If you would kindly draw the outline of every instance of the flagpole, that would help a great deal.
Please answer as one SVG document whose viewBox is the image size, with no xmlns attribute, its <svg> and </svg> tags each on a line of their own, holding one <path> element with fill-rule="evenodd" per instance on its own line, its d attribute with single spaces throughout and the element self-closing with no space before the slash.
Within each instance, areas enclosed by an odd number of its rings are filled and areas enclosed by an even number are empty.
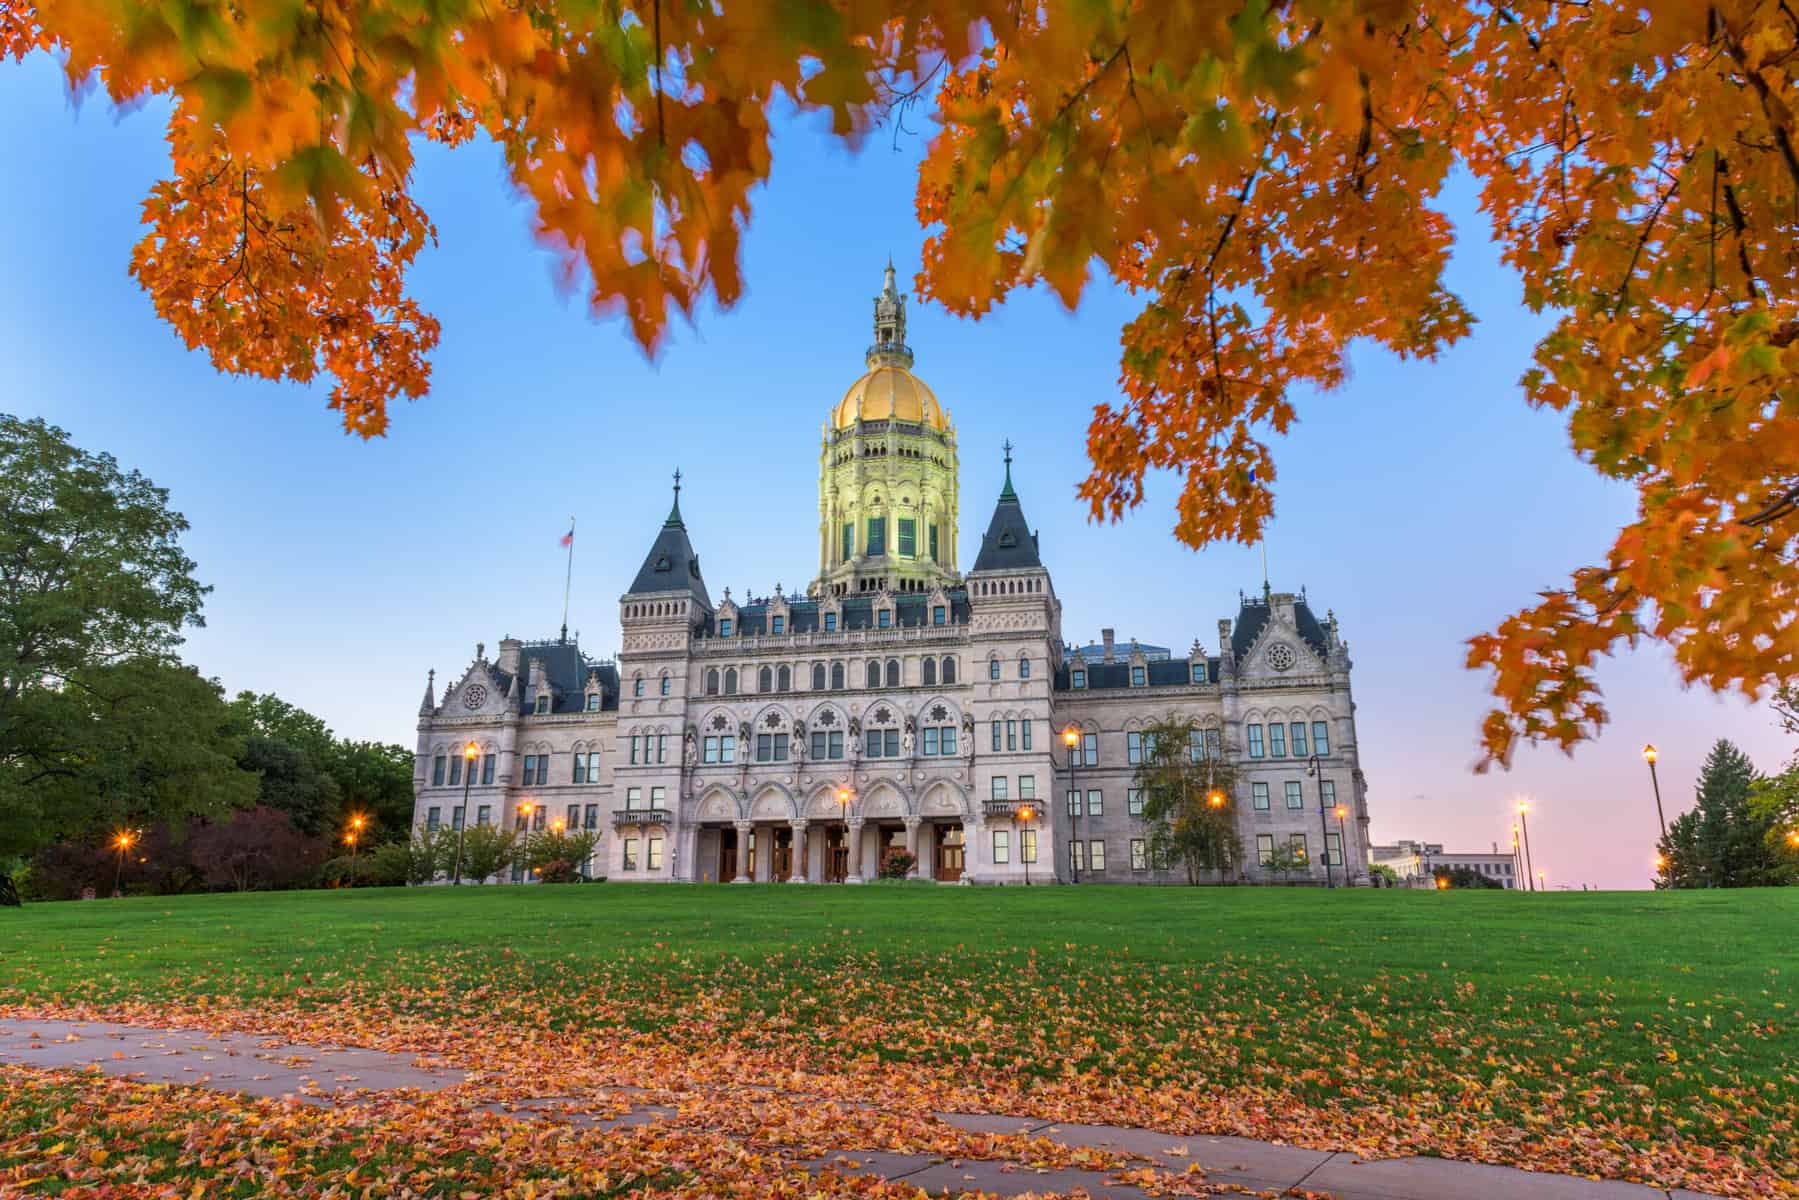
<svg viewBox="0 0 1799 1200">
<path fill-rule="evenodd" d="M 567 638 L 569 602 L 572 582 L 572 563 L 574 544 L 575 517 L 571 514 L 568 542 L 567 566 L 565 576 L 565 585 L 564 608 L 561 630 L 561 642 L 566 644 Z"/>
</svg>

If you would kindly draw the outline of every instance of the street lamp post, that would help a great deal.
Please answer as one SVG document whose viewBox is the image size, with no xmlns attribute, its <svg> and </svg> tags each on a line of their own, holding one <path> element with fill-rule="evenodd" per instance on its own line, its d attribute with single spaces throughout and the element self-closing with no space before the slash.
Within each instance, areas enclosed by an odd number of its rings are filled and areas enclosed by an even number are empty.
<svg viewBox="0 0 1799 1200">
<path fill-rule="evenodd" d="M 1335 807 L 1335 814 L 1339 822 L 1339 855 L 1343 860 L 1341 864 L 1345 869 L 1345 878 L 1346 886 L 1349 886 L 1351 876 L 1349 870 L 1346 852 L 1346 828 L 1345 823 L 1347 808 L 1340 804 Z"/>
<path fill-rule="evenodd" d="M 843 841 L 845 860 L 845 867 L 844 872 L 839 881 L 846 883 L 849 872 L 849 858 L 851 851 L 847 818 L 847 806 L 852 797 L 852 791 L 847 787 L 839 787 L 837 794 L 840 806 L 840 816 L 843 826 Z"/>
<path fill-rule="evenodd" d="M 1653 744 L 1646 744 L 1641 752 L 1649 767 L 1656 804 L 1661 837 L 1665 841 L 1667 833 L 1663 806 L 1659 791 L 1659 782 L 1656 771 L 1658 752 Z"/>
<path fill-rule="evenodd" d="M 458 810 L 457 831 L 457 849 L 453 871 L 452 886 L 460 886 L 460 872 L 467 821 L 467 807 L 475 766 L 479 753 L 479 746 L 471 740 L 464 748 L 463 755 L 465 759 L 464 784 L 464 794 L 461 805 Z"/>
<path fill-rule="evenodd" d="M 1078 819 L 1084 805 L 1076 781 L 1077 751 L 1080 747 L 1081 733 L 1076 726 L 1070 725 L 1062 732 L 1067 754 L 1069 777 L 1069 792 L 1074 798 L 1070 812 L 1070 833 L 1071 845 L 1079 846 Z M 1078 851 L 1071 849 L 1070 860 L 1071 882 L 1079 884 L 1080 860 Z"/>
<path fill-rule="evenodd" d="M 1214 838 L 1213 852 L 1214 868 L 1219 873 L 1219 884 L 1223 886 L 1225 865 L 1224 858 L 1225 854 L 1223 837 Z M 1208 791 L 1206 799 L 1207 805 L 1215 810 L 1225 807 L 1226 799 L 1224 792 L 1214 787 Z M 1210 767 L 1208 763 L 1208 774 L 1210 775 Z"/>
<path fill-rule="evenodd" d="M 126 853 L 135 840 L 135 836 L 130 830 L 121 830 L 116 836 L 114 842 L 117 852 L 117 864 L 115 870 L 115 884 L 113 896 L 117 897 L 121 895 L 122 865 Z"/>
<path fill-rule="evenodd" d="M 1029 822 L 1035 815 L 1034 811 L 1029 804 L 1024 804 L 1014 809 L 1013 814 L 1014 833 L 1018 838 L 1018 850 L 1025 872 L 1025 886 L 1030 886 L 1030 859 L 1026 856 L 1022 839 L 1022 834 L 1019 828 L 1019 820 Z"/>
<path fill-rule="evenodd" d="M 1309 756 L 1307 773 L 1318 778 L 1320 805 L 1321 837 L 1327 876 L 1327 888 L 1334 888 L 1331 859 L 1328 850 L 1328 810 L 1325 800 L 1322 774 L 1319 756 L 1315 753 Z"/>
<path fill-rule="evenodd" d="M 1527 819 L 1528 803 L 1521 800 L 1518 804 L 1518 810 L 1524 846 L 1526 876 L 1532 891 L 1537 890 L 1537 877 L 1533 874 L 1534 866 L 1531 858 Z"/>
<path fill-rule="evenodd" d="M 530 837 L 530 819 L 535 807 L 531 801 L 525 800 L 516 805 L 520 828 L 514 832 L 522 832 L 525 836 L 515 842 L 513 852 L 516 857 L 526 854 L 525 847 Z M 524 881 L 524 869 L 523 864 L 515 860 L 514 867 L 518 881 Z"/>
<path fill-rule="evenodd" d="M 1514 879 L 1521 877 L 1525 879 L 1528 887 L 1528 873 L 1523 859 L 1518 825 L 1514 824 L 1511 830 L 1512 835 L 1511 848 L 1514 870 Z"/>
<path fill-rule="evenodd" d="M 350 829 L 346 836 L 346 840 L 352 850 L 352 868 L 350 878 L 350 886 L 355 886 L 360 833 L 366 821 L 364 816 L 358 814 L 352 816 L 350 820 Z"/>
</svg>

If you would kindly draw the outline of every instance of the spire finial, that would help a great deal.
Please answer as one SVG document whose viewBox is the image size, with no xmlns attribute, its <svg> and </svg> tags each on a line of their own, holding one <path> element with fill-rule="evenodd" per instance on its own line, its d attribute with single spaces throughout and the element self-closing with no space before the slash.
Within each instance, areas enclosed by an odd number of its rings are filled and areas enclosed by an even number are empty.
<svg viewBox="0 0 1799 1200">
<path fill-rule="evenodd" d="M 871 370 L 882 365 L 896 365 L 909 369 L 913 362 L 913 355 L 905 340 L 905 296 L 897 290 L 895 269 L 890 254 L 884 272 L 882 289 L 874 304 L 874 339 L 865 356 L 866 365 Z"/>
<path fill-rule="evenodd" d="M 670 514 L 666 521 L 664 526 L 678 526 L 683 524 L 679 508 L 679 494 L 681 490 L 681 484 L 682 474 L 678 467 L 673 474 L 673 503 Z"/>
<path fill-rule="evenodd" d="M 1005 470 L 1005 479 L 1001 495 L 1001 500 L 1016 500 L 1016 494 L 1013 487 L 1010 470 L 1012 462 L 1012 455 L 1013 445 L 1008 439 L 1003 443 Z"/>
</svg>

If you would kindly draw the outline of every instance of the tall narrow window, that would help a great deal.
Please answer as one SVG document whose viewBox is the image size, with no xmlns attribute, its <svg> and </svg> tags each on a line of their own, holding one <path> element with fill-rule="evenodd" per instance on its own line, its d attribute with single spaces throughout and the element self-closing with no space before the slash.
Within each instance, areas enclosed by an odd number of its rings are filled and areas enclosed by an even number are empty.
<svg viewBox="0 0 1799 1200">
<path fill-rule="evenodd" d="M 846 561 L 852 558 L 854 554 L 854 523 L 843 523 L 841 530 L 841 559 Z"/>
<path fill-rule="evenodd" d="M 1336 799 L 1336 790 L 1334 781 L 1328 780 L 1322 780 L 1321 787 L 1324 807 L 1330 809 L 1335 807 Z"/>
<path fill-rule="evenodd" d="M 997 753 L 1002 749 L 1002 722 L 996 719 L 991 722 L 991 751 Z"/>
<path fill-rule="evenodd" d="M 877 627 L 881 629 L 887 629 L 892 627 L 893 610 L 886 608 L 881 608 L 877 614 Z"/>
<path fill-rule="evenodd" d="M 764 666 L 759 669 L 758 676 L 758 691 L 764 693 L 773 691 L 773 673 L 770 667 Z"/>
<path fill-rule="evenodd" d="M 877 557 L 885 555 L 885 517 L 870 517 L 867 521 L 867 535 L 865 543 L 866 556 L 871 557 Z"/>
<path fill-rule="evenodd" d="M 791 690 L 792 685 L 791 670 L 789 666 L 783 664 L 777 671 L 777 690 L 784 692 Z"/>
<path fill-rule="evenodd" d="M 992 861 L 997 865 L 1003 865 L 1009 863 L 1010 847 L 1010 830 L 996 829 L 992 831 Z"/>
<path fill-rule="evenodd" d="M 546 754 L 538 757 L 535 785 L 542 786 L 547 785 L 550 762 L 550 756 Z"/>
<path fill-rule="evenodd" d="M 1248 736 L 1249 758 L 1258 759 L 1265 757 L 1265 752 L 1263 736 L 1263 727 L 1258 724 L 1252 724 L 1247 727 Z"/>
<path fill-rule="evenodd" d="M 937 678 L 937 671 L 936 660 L 929 658 L 922 660 L 921 667 L 922 685 L 926 687 L 936 686 Z"/>
<path fill-rule="evenodd" d="M 1090 872 L 1103 873 L 1106 869 L 1105 841 L 1097 839 L 1089 841 L 1088 854 Z"/>
<path fill-rule="evenodd" d="M 1283 724 L 1277 722 L 1268 724 L 1269 747 L 1270 757 L 1286 757 L 1286 730 Z"/>
<path fill-rule="evenodd" d="M 449 785 L 455 786 L 461 783 L 463 761 L 460 754 L 450 759 Z"/>
<path fill-rule="evenodd" d="M 1127 790 L 1127 814 L 1133 816 L 1141 816 L 1143 812 L 1143 789 L 1133 788 Z"/>
<path fill-rule="evenodd" d="M 1008 752 L 1017 750 L 1017 722 L 1009 719 L 1006 723 L 1006 748 Z"/>
<path fill-rule="evenodd" d="M 1082 793 L 1078 790 L 1067 790 L 1066 797 L 1067 816 L 1078 817 L 1082 815 Z"/>
<path fill-rule="evenodd" d="M 1145 871 L 1148 867 L 1148 859 L 1145 839 L 1130 839 L 1129 847 L 1130 855 L 1130 869 L 1136 872 Z"/>
<path fill-rule="evenodd" d="M 898 551 L 900 556 L 904 558 L 916 558 L 916 522 L 914 518 L 898 518 Z"/>
<path fill-rule="evenodd" d="M 1302 786 L 1299 781 L 1287 781 L 1284 785 L 1285 803 L 1288 810 L 1300 810 L 1303 806 L 1303 799 Z"/>
<path fill-rule="evenodd" d="M 866 666 L 866 687 L 871 688 L 879 688 L 881 679 L 880 670 L 880 663 L 871 660 Z"/>
<path fill-rule="evenodd" d="M 444 786 L 447 760 L 445 755 L 438 755 L 433 758 L 432 786 Z"/>
<path fill-rule="evenodd" d="M 1331 754 L 1328 729 L 1328 723 L 1323 721 L 1314 721 L 1311 725 L 1313 752 L 1321 756 L 1327 756 Z"/>
<path fill-rule="evenodd" d="M 497 755 L 490 753 L 483 757 L 481 780 L 482 785 L 489 785 L 493 784 L 495 777 Z"/>
<path fill-rule="evenodd" d="M 1127 737 L 1127 763 L 1134 765 L 1140 764 L 1143 760 L 1143 738 L 1140 732 L 1128 732 Z"/>
<path fill-rule="evenodd" d="M 946 624 L 946 606 L 941 605 L 937 605 L 932 607 L 932 624 L 935 626 L 942 626 Z"/>
<path fill-rule="evenodd" d="M 1257 834 L 1256 840 L 1257 860 L 1259 865 L 1267 866 L 1272 862 L 1274 847 L 1274 834 Z"/>
<path fill-rule="evenodd" d="M 1131 686 L 1136 687 L 1146 686 L 1146 672 L 1144 667 L 1133 665 L 1130 670 L 1130 678 Z"/>
<path fill-rule="evenodd" d="M 1037 830 L 1030 828 L 1020 830 L 1020 861 L 1026 863 L 1034 863 L 1038 861 L 1037 846 Z"/>
<path fill-rule="evenodd" d="M 576 784 L 582 784 L 587 782 L 586 771 L 586 761 L 584 753 L 576 752 L 572 757 L 572 782 Z"/>
<path fill-rule="evenodd" d="M 996 681 L 1001 679 L 1001 666 L 999 660 L 996 658 L 990 660 L 989 669 L 989 676 L 990 680 Z"/>
<path fill-rule="evenodd" d="M 886 667 L 886 686 L 890 688 L 898 688 L 901 684 L 901 678 L 900 663 L 896 660 L 888 660 Z"/>
<path fill-rule="evenodd" d="M 957 682 L 956 659 L 949 657 L 942 659 L 942 681 L 946 686 Z"/>
<path fill-rule="evenodd" d="M 1082 736 L 1084 765 L 1089 767 L 1099 765 L 1098 733 L 1084 733 Z"/>
<path fill-rule="evenodd" d="M 1071 672 L 1071 687 L 1078 689 L 1084 689 L 1087 685 L 1087 676 L 1085 670 L 1077 668 Z"/>
<path fill-rule="evenodd" d="M 1028 679 L 1031 675 L 1031 661 L 1027 658 L 1021 658 L 1019 661 L 1019 679 Z"/>
<path fill-rule="evenodd" d="M 831 680 L 830 685 L 832 690 L 841 690 L 846 686 L 845 679 L 845 665 L 840 662 L 831 664 Z"/>
<path fill-rule="evenodd" d="M 816 663 L 812 665 L 811 678 L 811 688 L 815 691 L 823 691 L 826 687 L 826 669 L 823 663 Z"/>
<path fill-rule="evenodd" d="M 1338 866 L 1344 865 L 1341 835 L 1335 832 L 1325 832 L 1325 852 L 1327 864 Z"/>
<path fill-rule="evenodd" d="M 1292 752 L 1295 757 L 1304 757 L 1308 756 L 1307 743 L 1307 728 L 1305 722 L 1293 722 L 1290 726 Z"/>
<path fill-rule="evenodd" d="M 1270 807 L 1269 785 L 1265 782 L 1253 782 L 1252 786 L 1252 808 L 1258 811 L 1267 811 Z"/>
<path fill-rule="evenodd" d="M 823 617 L 823 631 L 829 633 L 838 631 L 838 615 L 834 612 L 826 612 Z"/>
<path fill-rule="evenodd" d="M 995 776 L 991 781 L 991 798 L 996 801 L 1004 801 L 1008 800 L 1009 779 L 1004 776 Z"/>
<path fill-rule="evenodd" d="M 928 528 L 928 539 L 929 557 L 932 562 L 939 562 L 939 531 L 937 525 L 931 524 Z"/>
<path fill-rule="evenodd" d="M 660 677 L 659 687 L 660 695 L 665 696 L 670 695 L 672 683 L 670 675 L 665 674 Z"/>
<path fill-rule="evenodd" d="M 729 637 L 733 636 L 734 630 L 734 623 L 732 619 L 728 618 L 720 618 L 718 622 L 718 632 L 720 637 Z"/>
<path fill-rule="evenodd" d="M 777 635 L 785 633 L 785 616 L 776 614 L 771 619 L 771 633 Z"/>
<path fill-rule="evenodd" d="M 1103 791 L 1098 789 L 1091 789 L 1086 792 L 1087 810 L 1087 815 L 1091 817 L 1098 817 L 1103 815 Z"/>
<path fill-rule="evenodd" d="M 1205 734 L 1206 756 L 1214 761 L 1222 758 L 1222 734 L 1220 729 L 1206 729 Z"/>
</svg>

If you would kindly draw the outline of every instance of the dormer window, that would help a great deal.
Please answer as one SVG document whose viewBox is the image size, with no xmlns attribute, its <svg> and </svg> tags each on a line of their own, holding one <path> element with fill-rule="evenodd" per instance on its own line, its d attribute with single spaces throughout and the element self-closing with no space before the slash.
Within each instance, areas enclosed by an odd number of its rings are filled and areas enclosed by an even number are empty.
<svg viewBox="0 0 1799 1200">
<path fill-rule="evenodd" d="M 586 697 L 586 712 L 600 712 L 602 696 L 596 692 L 589 692 Z"/>
<path fill-rule="evenodd" d="M 1131 686 L 1136 687 L 1141 687 L 1146 685 L 1146 668 L 1141 665 L 1133 665 L 1130 670 L 1130 676 Z"/>
<path fill-rule="evenodd" d="M 1072 687 L 1078 689 L 1084 689 L 1087 685 L 1087 676 L 1085 670 L 1081 669 L 1076 669 L 1072 671 L 1071 680 Z"/>
<path fill-rule="evenodd" d="M 1203 684 L 1207 682 L 1207 668 L 1206 664 L 1200 663 L 1192 665 L 1192 682 L 1196 684 Z"/>
<path fill-rule="evenodd" d="M 770 632 L 777 635 L 785 633 L 785 616 L 781 615 L 774 615 L 771 619 Z"/>
<path fill-rule="evenodd" d="M 547 714 L 550 710 L 550 697 L 544 694 L 540 694 L 536 697 L 535 704 L 535 714 Z"/>
<path fill-rule="evenodd" d="M 947 618 L 947 608 L 943 605 L 935 605 L 932 609 L 932 622 L 933 626 L 945 626 Z"/>
<path fill-rule="evenodd" d="M 823 615 L 823 628 L 825 632 L 836 632 L 838 627 L 836 612 L 828 612 Z"/>
<path fill-rule="evenodd" d="M 883 608 L 878 611 L 877 618 L 877 626 L 881 629 L 887 629 L 892 627 L 892 621 L 893 613 L 891 609 Z"/>
<path fill-rule="evenodd" d="M 720 637 L 731 637 L 733 634 L 734 623 L 732 619 L 728 618 L 720 618 L 718 622 L 718 633 Z"/>
</svg>

